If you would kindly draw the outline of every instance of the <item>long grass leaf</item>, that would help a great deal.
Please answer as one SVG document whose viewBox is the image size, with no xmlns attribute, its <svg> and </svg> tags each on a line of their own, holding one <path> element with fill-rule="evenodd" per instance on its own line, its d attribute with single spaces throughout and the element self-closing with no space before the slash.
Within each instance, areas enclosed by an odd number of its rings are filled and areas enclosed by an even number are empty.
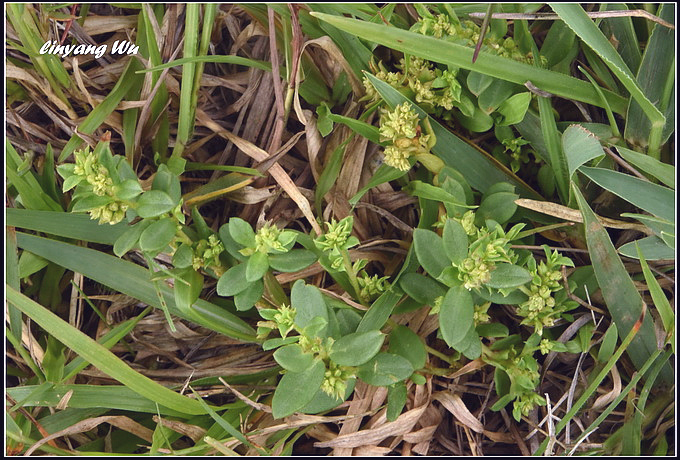
<svg viewBox="0 0 680 460">
<path fill-rule="evenodd" d="M 670 335 L 674 333 L 675 323 L 675 315 L 670 303 L 658 282 L 652 273 L 638 245 L 637 247 L 637 251 L 644 277 L 655 306 L 657 309 L 666 333 Z M 673 349 L 675 348 L 672 342 Z"/>
<path fill-rule="evenodd" d="M 116 84 L 103 101 L 92 110 L 78 127 L 78 132 L 88 135 L 93 134 L 95 130 L 101 126 L 108 117 L 116 108 L 120 102 L 128 93 L 135 83 L 134 72 L 140 68 L 139 60 L 134 59 L 130 59 L 124 71 Z M 58 162 L 61 163 L 79 147 L 81 146 L 84 141 L 77 134 L 73 134 L 59 156 Z"/>
<path fill-rule="evenodd" d="M 205 409 L 196 401 L 180 395 L 148 378 L 134 370 L 112 353 L 89 337 L 71 326 L 53 313 L 7 285 L 7 299 L 51 335 L 108 375 L 117 380 L 137 393 L 163 406 L 175 409 L 186 414 L 196 415 L 205 413 Z"/>
<path fill-rule="evenodd" d="M 39 385 L 29 385 L 7 388 L 6 393 L 14 399 L 22 402 L 24 407 L 56 407 L 60 401 L 68 392 L 73 391 L 68 403 L 68 408 L 79 409 L 105 408 L 109 410 L 122 410 L 156 414 L 158 407 L 163 415 L 186 417 L 187 415 L 171 407 L 159 406 L 154 401 L 135 392 L 126 386 L 116 385 L 55 384 L 39 394 L 33 394 Z"/>
<path fill-rule="evenodd" d="M 80 273 L 93 280 L 157 308 L 161 308 L 160 302 L 147 270 L 133 263 L 94 250 L 31 235 L 18 233 L 17 240 L 20 247 L 73 271 Z M 250 342 L 257 342 L 254 331 L 248 324 L 224 309 L 202 299 L 197 300 L 190 311 L 181 310 L 175 305 L 173 290 L 163 283 L 159 283 L 161 292 L 167 304 L 168 310 L 172 314 L 228 336 Z"/>
<path fill-rule="evenodd" d="M 677 76 L 675 69 L 675 31 L 656 23 L 648 42 L 636 77 L 637 82 L 644 93 L 666 117 L 666 124 L 661 133 L 660 144 L 665 143 L 670 135 L 675 130 L 674 117 L 675 104 L 673 103 L 675 83 Z M 653 151 L 652 138 L 652 126 L 641 105 L 635 100 L 631 100 L 628 109 L 624 134 L 627 141 L 642 148 L 649 147 L 648 153 L 658 159 L 658 152 Z M 658 16 L 668 22 L 673 23 L 675 18 L 675 3 L 661 4 Z"/>
<path fill-rule="evenodd" d="M 577 187 L 572 188 L 583 216 L 586 240 L 594 271 L 596 277 L 609 312 L 617 326 L 619 335 L 622 340 L 631 332 L 642 311 L 643 305 L 642 299 L 619 257 L 605 229 L 587 203 Z M 650 315 L 646 315 L 638 333 L 628 351 L 628 355 L 639 370 L 647 360 L 657 349 L 656 336 Z M 669 366 L 663 374 L 663 380 L 672 381 L 672 372 Z"/>
<path fill-rule="evenodd" d="M 123 223 L 112 225 L 101 225 L 86 214 L 30 210 L 26 209 L 6 208 L 7 225 L 11 225 L 15 227 L 41 232 L 82 241 L 112 245 L 120 235 L 127 230 L 127 225 Z"/>
<path fill-rule="evenodd" d="M 314 12 L 310 14 L 340 29 L 362 38 L 402 52 L 437 62 L 474 71 L 522 85 L 529 81 L 540 89 L 565 98 L 572 99 L 597 106 L 601 106 L 600 97 L 588 83 L 566 75 L 483 52 L 479 53 L 478 59 L 472 64 L 474 49 L 446 41 L 393 27 Z M 609 91 L 603 91 L 613 110 L 620 114 L 625 113 L 626 102 L 624 98 Z"/>
<path fill-rule="evenodd" d="M 613 193 L 640 208 L 672 223 L 675 219 L 674 190 L 622 173 L 601 168 L 582 167 L 578 170 L 603 188 Z"/>
<path fill-rule="evenodd" d="M 631 71 L 613 46 L 579 4 L 568 4 L 550 3 L 551 7 L 560 17 L 579 37 L 588 46 L 600 56 L 611 70 L 630 93 L 632 98 L 637 102 L 652 124 L 649 137 L 649 152 L 657 154 L 660 143 L 662 130 L 666 121 L 665 117 L 643 92 Z"/>
</svg>

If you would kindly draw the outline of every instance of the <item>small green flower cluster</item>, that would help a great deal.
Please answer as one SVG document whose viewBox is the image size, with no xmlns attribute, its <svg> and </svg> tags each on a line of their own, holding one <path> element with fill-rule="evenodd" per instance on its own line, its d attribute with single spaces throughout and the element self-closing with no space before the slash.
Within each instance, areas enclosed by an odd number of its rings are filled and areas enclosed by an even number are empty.
<svg viewBox="0 0 680 460">
<path fill-rule="evenodd" d="M 326 394 L 337 399 L 342 399 L 346 392 L 348 380 L 356 376 L 356 369 L 352 367 L 339 365 L 330 359 L 330 351 L 334 341 L 332 337 L 323 338 L 316 336 L 309 336 L 295 324 L 296 309 L 283 305 L 277 309 L 263 309 L 259 310 L 261 316 L 269 321 L 258 321 L 258 337 L 264 338 L 274 329 L 278 329 L 282 338 L 286 338 L 291 331 L 298 332 L 297 342 L 302 352 L 314 355 L 315 359 L 320 359 L 324 361 L 326 369 L 321 388 Z"/>
<path fill-rule="evenodd" d="M 255 233 L 255 246 L 246 248 L 239 250 L 240 253 L 245 256 L 250 256 L 257 252 L 266 254 L 273 253 L 288 253 L 290 242 L 296 238 L 294 232 L 284 231 L 268 222 Z"/>
<path fill-rule="evenodd" d="M 345 272 L 343 252 L 359 244 L 359 240 L 351 234 L 353 226 L 353 216 L 349 216 L 339 221 L 333 220 L 326 223 L 327 228 L 327 232 L 317 237 L 314 242 L 318 248 L 326 253 L 330 260 L 332 269 Z"/>
<path fill-rule="evenodd" d="M 220 273 L 223 272 L 223 267 L 219 258 L 220 254 L 224 251 L 224 247 L 215 234 L 211 234 L 208 238 L 208 240 L 203 239 L 198 241 L 193 249 L 193 256 L 192 265 L 195 271 L 201 268 L 216 268 Z"/>
<path fill-rule="evenodd" d="M 282 338 L 286 338 L 288 334 L 295 328 L 294 320 L 296 315 L 296 309 L 284 304 L 276 309 L 263 309 L 259 310 L 260 315 L 268 321 L 260 321 L 256 324 L 258 328 L 257 333 L 258 338 L 266 338 L 272 330 L 277 328 Z"/>
<path fill-rule="evenodd" d="M 408 159 L 412 156 L 428 153 L 433 144 L 431 135 L 422 135 L 420 131 L 419 119 L 418 115 L 409 103 L 404 103 L 397 106 L 394 111 L 383 110 L 380 125 L 381 141 L 391 141 L 392 145 L 387 146 L 384 152 L 386 164 L 402 171 L 407 171 L 412 167 Z"/>
<path fill-rule="evenodd" d="M 400 72 L 388 72 L 382 63 L 374 67 L 376 77 L 389 84 L 417 102 L 419 106 L 429 113 L 442 114 L 444 110 L 449 111 L 460 102 L 461 94 L 461 84 L 457 79 L 458 69 L 441 70 L 430 61 L 414 56 L 410 56 L 407 61 L 401 59 L 398 68 Z M 368 79 L 364 77 L 364 84 L 366 91 L 366 99 L 374 101 L 381 98 Z"/>
<path fill-rule="evenodd" d="M 379 277 L 378 275 L 370 276 L 363 270 L 357 280 L 361 289 L 360 295 L 361 297 L 370 301 L 378 297 L 389 288 L 388 276 Z"/>
<path fill-rule="evenodd" d="M 529 262 L 533 278 L 529 288 L 524 287 L 520 288 L 530 297 L 527 301 L 519 305 L 516 313 L 523 318 L 521 324 L 533 326 L 538 334 L 542 336 L 543 328 L 552 326 L 557 318 L 564 312 L 574 306 L 573 301 L 567 301 L 565 293 L 561 293 L 560 299 L 556 298 L 554 294 L 564 289 L 561 283 L 562 277 L 560 270 L 562 266 L 573 266 L 573 262 L 568 258 L 560 255 L 557 251 L 551 252 L 548 247 L 544 245 L 544 250 L 546 254 L 546 262 L 542 262 L 537 266 L 533 257 Z"/>
<path fill-rule="evenodd" d="M 521 229 L 523 224 L 516 225 L 506 234 L 498 224 L 492 232 L 485 228 L 477 228 L 474 223 L 474 212 L 468 211 L 459 221 L 468 235 L 476 239 L 469 246 L 468 255 L 457 267 L 459 272 L 458 277 L 466 289 L 479 288 L 488 282 L 497 262 L 515 263 L 518 257 L 510 247 L 510 243 Z"/>
<path fill-rule="evenodd" d="M 324 379 L 320 388 L 328 395 L 337 399 L 343 399 L 344 396 L 347 389 L 347 383 L 349 379 L 355 377 L 355 371 L 352 367 L 338 365 L 332 361 L 328 361 L 328 367 L 325 372 Z"/>
<path fill-rule="evenodd" d="M 511 159 L 510 166 L 513 173 L 517 173 L 519 171 L 521 164 L 526 164 L 530 160 L 528 152 L 521 148 L 530 142 L 520 137 L 516 138 L 502 139 L 502 143 L 505 147 L 505 152 L 509 151 Z"/>
<path fill-rule="evenodd" d="M 410 29 L 421 34 L 454 41 L 469 47 L 475 47 L 478 43 L 482 27 L 469 20 L 453 23 L 448 15 L 441 14 L 434 17 L 424 17 Z M 520 51 L 518 46 L 511 37 L 505 38 L 497 38 L 490 34 L 486 34 L 483 40 L 483 49 L 503 57 L 530 64 L 534 63 L 532 53 L 525 54 Z"/>
<path fill-rule="evenodd" d="M 79 177 L 85 181 L 92 187 L 92 192 L 98 196 L 107 196 L 113 198 L 113 201 L 101 206 L 88 210 L 92 220 L 99 219 L 99 224 L 106 223 L 113 225 L 123 220 L 129 205 L 124 202 L 116 199 L 117 188 L 114 183 L 107 168 L 100 162 L 93 152 L 86 148 L 85 150 L 74 152 L 75 166 L 73 170 L 74 175 Z"/>
</svg>

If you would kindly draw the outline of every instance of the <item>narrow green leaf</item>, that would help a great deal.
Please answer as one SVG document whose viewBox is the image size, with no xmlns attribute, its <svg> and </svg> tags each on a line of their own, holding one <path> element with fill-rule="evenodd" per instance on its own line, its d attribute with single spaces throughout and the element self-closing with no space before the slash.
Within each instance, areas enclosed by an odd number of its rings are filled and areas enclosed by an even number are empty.
<svg viewBox="0 0 680 460">
<path fill-rule="evenodd" d="M 620 155 L 627 161 L 642 171 L 649 174 L 658 179 L 670 188 L 675 189 L 675 166 L 664 163 L 656 159 L 651 157 L 620 146 L 615 146 Z"/>
<path fill-rule="evenodd" d="M 592 168 L 583 166 L 578 170 L 603 188 L 609 191 L 640 208 L 668 221 L 673 222 L 675 218 L 674 190 L 622 173 L 600 168 Z"/>
<path fill-rule="evenodd" d="M 246 311 L 253 307 L 256 302 L 262 297 L 264 290 L 264 282 L 260 279 L 254 282 L 250 282 L 247 288 L 235 295 L 234 300 L 237 310 L 242 311 Z"/>
<path fill-rule="evenodd" d="M 667 334 L 673 333 L 675 325 L 675 315 L 670 303 L 658 282 L 651 271 L 638 245 L 637 249 L 638 255 L 642 269 L 648 288 L 663 324 L 665 330 Z"/>
<path fill-rule="evenodd" d="M 608 309 L 619 331 L 619 335 L 622 340 L 626 337 L 640 316 L 642 309 L 642 299 L 619 257 L 605 229 L 592 211 L 576 186 L 572 186 L 573 191 L 577 199 L 584 221 L 586 241 L 596 277 Z M 649 357 L 657 350 L 656 337 L 650 315 L 646 315 L 638 332 L 627 351 L 631 359 L 638 369 L 643 366 Z M 670 367 L 664 370 L 663 379 L 667 381 L 672 381 L 672 373 Z"/>
<path fill-rule="evenodd" d="M 630 144 L 644 148 L 648 147 L 648 154 L 654 158 L 659 159 L 658 146 L 664 144 L 675 130 L 674 116 L 675 106 L 674 102 L 676 74 L 675 67 L 675 31 L 660 24 L 655 24 L 651 35 L 645 47 L 644 54 L 636 76 L 636 80 L 642 91 L 658 110 L 665 115 L 666 121 L 665 125 L 660 132 L 655 132 L 654 127 L 641 104 L 634 98 L 630 98 L 627 114 L 624 134 L 626 139 Z M 675 5 L 671 3 L 661 4 L 657 15 L 662 19 L 671 23 L 675 23 Z"/>
<path fill-rule="evenodd" d="M 95 220 L 90 219 L 89 215 L 67 213 L 63 212 L 30 210 L 26 209 L 5 208 L 7 224 L 13 226 L 29 230 L 37 231 L 68 238 L 102 244 L 112 245 L 128 228 L 124 222 L 113 225 L 101 225 Z"/>
<path fill-rule="evenodd" d="M 571 125 L 563 132 L 561 140 L 562 148 L 568 164 L 569 172 L 570 179 L 577 169 L 591 160 L 603 156 L 605 153 L 597 138 L 589 131 L 580 125 Z"/>
<path fill-rule="evenodd" d="M 114 290 L 130 296 L 156 308 L 161 308 L 160 302 L 150 278 L 149 271 L 137 265 L 98 251 L 36 236 L 18 233 L 17 240 L 19 246 L 66 268 L 79 273 Z M 228 336 L 251 342 L 257 342 L 254 330 L 244 321 L 220 307 L 200 299 L 194 304 L 191 314 L 180 310 L 175 305 L 171 288 L 163 283 L 159 283 L 161 292 L 171 313 Z"/>
<path fill-rule="evenodd" d="M 550 3 L 551 7 L 560 17 L 595 53 L 602 58 L 609 68 L 623 84 L 630 93 L 632 98 L 638 103 L 651 123 L 652 127 L 650 138 L 655 138 L 650 144 L 650 150 L 658 151 L 660 143 L 661 131 L 666 121 L 664 116 L 645 94 L 638 84 L 631 71 L 611 43 L 588 15 L 579 4 L 568 4 Z M 653 133 L 658 130 L 658 134 Z"/>
<path fill-rule="evenodd" d="M 139 394 L 161 405 L 172 408 L 187 414 L 197 415 L 206 412 L 197 401 L 187 398 L 176 393 L 135 371 L 111 352 L 40 305 L 39 305 L 7 285 L 7 300 L 16 306 L 54 337 L 73 350 L 95 366 Z"/>
<path fill-rule="evenodd" d="M 336 27 L 366 40 L 372 41 L 399 51 L 433 61 L 482 73 L 504 80 L 524 85 L 529 75 L 533 84 L 543 90 L 570 99 L 575 99 L 585 103 L 600 106 L 600 98 L 589 84 L 566 75 L 539 68 L 481 51 L 474 64 L 472 60 L 474 49 L 443 40 L 388 26 L 320 13 L 311 13 L 311 15 Z M 621 115 L 625 110 L 625 99 L 606 90 L 606 96 L 614 110 Z"/>
<path fill-rule="evenodd" d="M 388 290 L 381 295 L 377 300 L 376 299 L 366 313 L 357 327 L 356 332 L 364 332 L 381 329 L 388 319 L 397 303 L 401 299 L 401 295 L 396 293 L 391 290 Z"/>
</svg>

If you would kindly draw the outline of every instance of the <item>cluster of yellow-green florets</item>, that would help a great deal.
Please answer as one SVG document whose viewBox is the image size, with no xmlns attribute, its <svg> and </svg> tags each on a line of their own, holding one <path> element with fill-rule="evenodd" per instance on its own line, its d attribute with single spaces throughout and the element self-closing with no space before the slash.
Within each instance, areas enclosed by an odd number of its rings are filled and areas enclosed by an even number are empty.
<svg viewBox="0 0 680 460">
<path fill-rule="evenodd" d="M 416 31 L 424 35 L 433 36 L 437 38 L 440 38 L 451 35 L 455 33 L 455 29 L 448 16 L 443 14 L 435 16 L 422 18 L 415 26 Z"/>
<path fill-rule="evenodd" d="M 498 235 L 496 231 L 490 232 L 485 228 L 477 228 L 474 224 L 474 213 L 468 211 L 459 221 L 468 235 L 477 238 L 474 242 L 470 244 L 468 255 L 462 262 L 455 266 L 458 270 L 458 278 L 468 290 L 480 288 L 489 281 L 496 264 L 500 262 L 513 263 L 517 258 L 516 254 L 510 249 L 510 241 L 505 235 Z"/>
<path fill-rule="evenodd" d="M 347 380 L 355 376 L 354 368 L 339 365 L 331 361 L 330 360 L 325 373 L 324 378 L 320 389 L 330 396 L 336 399 L 343 399 L 347 388 Z"/>
<path fill-rule="evenodd" d="M 343 251 L 359 244 L 358 238 L 351 236 L 353 225 L 353 216 L 349 216 L 339 221 L 333 219 L 329 222 L 326 222 L 327 232 L 318 236 L 314 241 L 315 245 L 321 250 L 325 252 L 331 263 L 331 269 L 336 270 L 345 271 Z"/>
<path fill-rule="evenodd" d="M 516 398 L 513 405 L 513 415 L 516 420 L 520 420 L 521 416 L 528 416 L 531 411 L 537 406 L 545 405 L 546 403 L 545 399 L 539 395 L 530 391 L 525 392 Z"/>
<path fill-rule="evenodd" d="M 392 145 L 386 147 L 384 153 L 384 160 L 386 164 L 403 171 L 409 170 L 411 166 L 409 159 L 412 156 L 420 154 L 428 153 L 431 147 L 430 142 L 430 135 L 421 135 L 418 115 L 409 103 L 399 104 L 393 111 L 383 110 L 380 125 L 380 133 L 382 141 L 391 141 Z"/>
<path fill-rule="evenodd" d="M 290 331 L 295 328 L 294 321 L 296 314 L 296 310 L 290 306 L 285 305 L 281 305 L 278 310 L 278 311 L 274 316 L 274 320 L 280 332 L 281 336 L 285 338 Z"/>
<path fill-rule="evenodd" d="M 460 22 L 452 23 L 450 17 L 443 14 L 432 17 L 425 17 L 415 24 L 412 30 L 425 35 L 452 40 L 469 47 L 475 47 L 478 43 L 481 31 L 481 27 L 472 21 L 468 20 Z M 503 38 L 496 37 L 491 34 L 486 34 L 483 40 L 483 45 L 486 50 L 492 53 L 521 62 L 529 63 L 533 63 L 533 57 L 532 53 L 522 53 L 518 46 L 511 37 Z"/>
<path fill-rule="evenodd" d="M 92 192 L 98 196 L 107 196 L 112 197 L 114 201 L 92 209 L 89 212 L 91 219 L 99 219 L 99 224 L 108 223 L 113 225 L 123 220 L 129 205 L 122 201 L 114 199 L 117 191 L 109 172 L 107 168 L 99 162 L 95 155 L 87 149 L 74 153 L 75 161 L 73 172 L 76 175 L 84 178 L 87 183 L 92 187 Z"/>
<path fill-rule="evenodd" d="M 357 279 L 360 289 L 360 294 L 361 298 L 369 300 L 369 301 L 374 299 L 386 291 L 389 286 L 388 276 L 380 277 L 377 275 L 369 276 L 364 270 Z"/>
<path fill-rule="evenodd" d="M 563 289 L 561 282 L 563 276 L 559 269 L 564 265 L 573 266 L 572 260 L 560 255 L 557 251 L 551 252 L 546 248 L 547 262 L 541 262 L 532 272 L 533 277 L 530 287 L 521 289 L 529 296 L 527 301 L 519 305 L 517 309 L 517 314 L 525 319 L 520 323 L 533 326 L 538 334 L 541 335 L 544 327 L 554 326 L 555 320 L 566 310 L 567 306 L 563 301 L 559 306 L 554 296 L 555 293 Z"/>
<path fill-rule="evenodd" d="M 266 254 L 271 253 L 275 253 L 279 254 L 288 252 L 288 246 L 295 238 L 294 232 L 282 230 L 267 221 L 255 234 L 255 243 L 254 247 L 248 247 L 238 251 L 245 256 L 251 256 L 256 252 L 260 252 Z"/>
<path fill-rule="evenodd" d="M 200 240 L 196 245 L 193 258 L 192 265 L 195 270 L 199 270 L 200 268 L 215 267 L 220 268 L 222 265 L 219 256 L 224 250 L 224 246 L 215 235 L 210 235 L 208 240 Z"/>
</svg>

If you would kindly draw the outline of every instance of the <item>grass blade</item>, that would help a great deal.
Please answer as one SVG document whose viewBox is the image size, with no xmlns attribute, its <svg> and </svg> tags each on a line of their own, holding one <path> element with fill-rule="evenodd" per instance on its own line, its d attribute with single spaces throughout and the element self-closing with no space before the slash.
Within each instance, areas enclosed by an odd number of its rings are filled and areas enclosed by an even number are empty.
<svg viewBox="0 0 680 460">
<path fill-rule="evenodd" d="M 610 314 L 617 326 L 621 340 L 629 335 L 641 314 L 643 307 L 642 299 L 619 257 L 606 231 L 586 202 L 577 187 L 572 187 L 584 220 L 586 240 L 594 271 Z M 639 370 L 651 355 L 657 351 L 656 336 L 650 315 L 646 315 L 640 327 L 639 333 L 628 350 L 628 355 Z M 662 375 L 664 381 L 672 381 L 672 371 L 669 366 Z"/>
<path fill-rule="evenodd" d="M 468 47 L 393 27 L 319 13 L 310 13 L 315 17 L 351 34 L 405 53 L 433 61 L 478 72 L 504 80 L 523 85 L 529 80 L 540 89 L 568 99 L 573 99 L 597 106 L 602 106 L 600 97 L 590 84 L 566 75 L 486 53 L 481 51 L 478 58 L 472 65 L 473 49 Z M 609 91 L 603 91 L 613 111 L 620 114 L 625 114 L 626 99 Z"/>
<path fill-rule="evenodd" d="M 551 7 L 560 17 L 581 39 L 588 46 L 602 58 L 609 68 L 623 84 L 630 93 L 632 97 L 639 105 L 651 123 L 648 152 L 657 158 L 661 139 L 661 132 L 666 122 L 665 116 L 659 110 L 648 98 L 638 84 L 632 73 L 617 51 L 579 4 L 566 4 L 550 3 Z"/>
<path fill-rule="evenodd" d="M 674 191 L 670 189 L 623 173 L 600 168 L 592 168 L 583 166 L 578 170 L 603 188 L 613 193 L 640 208 L 672 223 L 675 219 Z"/>
<path fill-rule="evenodd" d="M 60 212 L 10 208 L 6 208 L 7 225 L 73 239 L 81 241 L 112 245 L 120 235 L 126 231 L 128 227 L 123 223 L 112 225 L 100 225 L 97 221 L 90 219 L 89 215 Z"/>
<path fill-rule="evenodd" d="M 18 233 L 18 243 L 20 247 L 73 271 L 78 272 L 91 279 L 157 308 L 161 308 L 161 304 L 151 280 L 149 271 L 133 263 L 94 250 L 35 236 Z M 257 342 L 254 331 L 248 324 L 224 309 L 201 299 L 197 300 L 189 312 L 181 310 L 175 305 L 173 290 L 163 283 L 159 283 L 161 292 L 166 302 L 170 313 L 184 319 L 189 320 L 208 328 L 234 338 L 250 342 Z"/>
<path fill-rule="evenodd" d="M 89 337 L 71 326 L 53 313 L 7 285 L 7 299 L 55 338 L 101 370 L 137 393 L 163 406 L 172 408 L 184 413 L 193 415 L 204 414 L 205 410 L 198 401 L 182 396 L 146 377 L 134 370 L 112 353 Z"/>
<path fill-rule="evenodd" d="M 649 100 L 654 101 L 659 110 L 665 114 L 666 124 L 662 131 L 660 140 L 654 140 L 654 143 L 664 144 L 674 129 L 674 90 L 676 77 L 675 66 L 675 31 L 663 26 L 656 24 L 645 49 L 636 79 L 642 90 Z M 628 109 L 624 134 L 627 141 L 634 145 L 644 148 L 649 146 L 648 153 L 655 158 L 659 158 L 651 139 L 652 133 L 652 126 L 641 105 L 635 100 L 631 100 Z M 672 2 L 661 6 L 658 14 L 660 18 L 672 23 L 675 16 L 675 6 Z"/>
</svg>

